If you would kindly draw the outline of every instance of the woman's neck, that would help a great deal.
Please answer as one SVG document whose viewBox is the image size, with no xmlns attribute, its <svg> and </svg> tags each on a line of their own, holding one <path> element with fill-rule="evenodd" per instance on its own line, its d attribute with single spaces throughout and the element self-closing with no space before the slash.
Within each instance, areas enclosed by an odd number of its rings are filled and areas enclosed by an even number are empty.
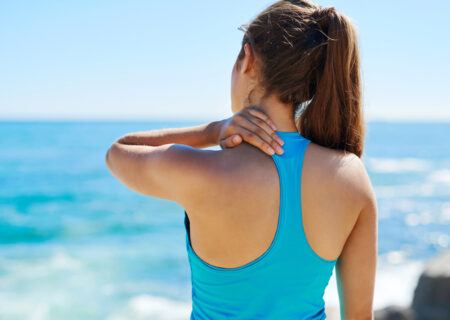
<svg viewBox="0 0 450 320">
<path fill-rule="evenodd" d="M 297 131 L 298 129 L 295 123 L 295 117 L 293 107 L 287 104 L 281 102 L 273 95 L 272 95 L 264 99 L 259 98 L 252 101 L 250 105 L 254 105 L 258 107 L 267 114 L 274 123 L 278 131 Z"/>
</svg>

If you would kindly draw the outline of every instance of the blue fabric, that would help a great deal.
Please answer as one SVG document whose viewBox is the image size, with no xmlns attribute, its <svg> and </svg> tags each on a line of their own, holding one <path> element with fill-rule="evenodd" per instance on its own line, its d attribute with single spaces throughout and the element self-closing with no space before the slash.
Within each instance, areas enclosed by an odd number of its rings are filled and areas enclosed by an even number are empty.
<svg viewBox="0 0 450 320">
<path fill-rule="evenodd" d="M 235 268 L 225 268 L 214 266 L 201 259 L 194 251 L 190 244 L 189 227 L 189 219 L 185 212 L 186 244 L 191 271 L 192 289 L 192 305 L 191 320 L 219 319 L 326 319 L 325 308 L 323 297 L 325 289 L 329 282 L 336 260 L 327 260 L 316 254 L 307 242 L 302 223 L 301 200 L 301 175 L 305 150 L 310 141 L 297 132 L 284 132 L 276 132 L 286 142 L 283 146 L 284 154 L 280 155 L 275 154 L 271 157 L 275 163 L 280 180 L 280 208 L 276 233 L 268 250 L 256 259 L 242 266 Z"/>
</svg>

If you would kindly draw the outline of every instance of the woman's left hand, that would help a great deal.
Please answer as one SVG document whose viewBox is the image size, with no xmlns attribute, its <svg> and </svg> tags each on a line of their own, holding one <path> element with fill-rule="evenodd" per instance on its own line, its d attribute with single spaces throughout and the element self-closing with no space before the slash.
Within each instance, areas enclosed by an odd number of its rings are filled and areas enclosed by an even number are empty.
<svg viewBox="0 0 450 320">
<path fill-rule="evenodd" d="M 261 110 L 254 106 L 249 106 L 238 112 L 231 117 L 220 121 L 218 140 L 218 144 L 223 148 L 231 148 L 236 146 L 244 141 L 258 148 L 269 155 L 273 155 L 275 152 L 282 155 L 283 151 L 282 146 L 284 143 L 280 137 L 275 133 L 276 127 L 269 117 Z"/>
</svg>

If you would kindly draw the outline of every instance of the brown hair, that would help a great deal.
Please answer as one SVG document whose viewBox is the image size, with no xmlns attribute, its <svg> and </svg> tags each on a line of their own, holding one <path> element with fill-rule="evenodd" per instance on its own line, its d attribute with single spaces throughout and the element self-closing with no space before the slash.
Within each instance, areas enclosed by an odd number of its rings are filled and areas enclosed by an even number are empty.
<svg viewBox="0 0 450 320">
<path fill-rule="evenodd" d="M 322 146 L 352 152 L 361 158 L 363 151 L 363 143 L 365 131 L 362 109 L 359 53 L 355 29 L 348 17 L 336 11 L 334 7 L 321 7 L 308 0 L 294 0 L 290 1 L 276 1 L 245 26 L 245 33 L 238 59 L 244 56 L 243 44 L 249 43 L 261 67 L 261 84 L 265 90 L 265 96 L 275 92 L 282 102 L 292 105 L 297 115 L 297 127 L 303 136 Z"/>
</svg>

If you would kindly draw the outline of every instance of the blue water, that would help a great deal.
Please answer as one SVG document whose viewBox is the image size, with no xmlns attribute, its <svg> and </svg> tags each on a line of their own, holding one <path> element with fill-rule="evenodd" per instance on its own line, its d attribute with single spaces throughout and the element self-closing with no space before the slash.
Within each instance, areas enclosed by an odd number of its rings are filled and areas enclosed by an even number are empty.
<svg viewBox="0 0 450 320">
<path fill-rule="evenodd" d="M 188 313 L 190 298 L 190 276 L 185 249 L 182 208 L 170 202 L 137 194 L 128 189 L 112 177 L 105 166 L 105 153 L 111 143 L 125 133 L 155 128 L 192 125 L 199 122 L 157 123 L 121 122 L 9 122 L 0 122 L 0 319 L 138 319 L 146 317 L 150 319 L 181 319 Z M 438 252 L 450 248 L 450 123 L 395 123 L 369 122 L 364 160 L 377 195 L 379 211 L 379 251 L 381 264 L 401 264 L 410 261 L 424 261 Z"/>
</svg>

